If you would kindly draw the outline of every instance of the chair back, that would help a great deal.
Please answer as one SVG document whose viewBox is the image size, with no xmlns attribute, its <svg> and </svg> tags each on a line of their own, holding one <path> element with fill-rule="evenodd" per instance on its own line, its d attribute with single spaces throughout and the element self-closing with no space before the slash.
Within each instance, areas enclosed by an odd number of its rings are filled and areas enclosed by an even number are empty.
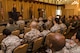
<svg viewBox="0 0 80 53">
<path fill-rule="evenodd" d="M 27 53 L 28 45 L 29 44 L 24 44 L 20 46 L 19 46 L 13 50 L 13 53 Z"/>
<path fill-rule="evenodd" d="M 3 38 L 4 38 L 2 33 L 0 33 L 0 44 L 2 42 Z"/>
<path fill-rule="evenodd" d="M 32 29 L 28 28 L 25 28 L 24 30 L 24 34 L 30 31 Z"/>
<path fill-rule="evenodd" d="M 24 24 L 20 24 L 19 26 L 20 30 L 23 30 L 25 25 Z"/>
<path fill-rule="evenodd" d="M 56 31 L 54 32 L 56 33 L 61 33 L 60 29 Z"/>
<path fill-rule="evenodd" d="M 33 44 L 33 48 L 32 51 L 34 52 L 38 50 L 41 46 L 43 41 L 43 37 L 42 37 L 35 39 Z"/>
<path fill-rule="evenodd" d="M 70 32 L 71 28 L 72 27 L 68 27 L 67 31 L 66 29 L 66 34 L 68 34 Z"/>
<path fill-rule="evenodd" d="M 20 32 L 20 30 L 14 30 L 16 31 L 12 31 L 12 35 L 14 35 L 19 36 Z"/>
<path fill-rule="evenodd" d="M 25 38 L 24 37 L 24 34 L 20 34 L 18 37 L 21 39 Z"/>
<path fill-rule="evenodd" d="M 0 33 L 4 32 L 2 31 L 7 27 L 4 26 L 0 26 Z"/>
<path fill-rule="evenodd" d="M 62 31 L 62 34 L 66 35 L 65 34 L 67 30 L 67 28 L 66 28 Z"/>
</svg>

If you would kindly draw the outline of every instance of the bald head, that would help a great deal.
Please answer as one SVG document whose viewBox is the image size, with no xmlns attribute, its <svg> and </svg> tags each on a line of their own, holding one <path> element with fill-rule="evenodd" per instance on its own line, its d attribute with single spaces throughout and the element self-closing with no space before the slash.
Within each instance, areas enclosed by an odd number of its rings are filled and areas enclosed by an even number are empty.
<svg viewBox="0 0 80 53">
<path fill-rule="evenodd" d="M 40 16 L 39 21 L 42 21 L 44 19 L 41 17 Z"/>
<path fill-rule="evenodd" d="M 22 20 L 23 19 L 22 16 L 18 16 L 20 17 L 17 19 Z"/>
<path fill-rule="evenodd" d="M 47 37 L 49 38 L 47 39 L 49 42 L 50 48 L 54 50 L 54 51 L 58 51 L 62 49 L 65 45 L 65 38 L 62 34 L 58 33 L 49 33 Z"/>
<path fill-rule="evenodd" d="M 32 21 L 30 25 L 31 28 L 37 28 L 37 24 L 38 25 L 36 21 Z"/>
</svg>

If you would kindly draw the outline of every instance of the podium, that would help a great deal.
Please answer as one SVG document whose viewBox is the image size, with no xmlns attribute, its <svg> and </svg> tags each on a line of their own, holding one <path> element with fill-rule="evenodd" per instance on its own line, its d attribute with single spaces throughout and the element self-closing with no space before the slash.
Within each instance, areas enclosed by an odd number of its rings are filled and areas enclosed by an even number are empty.
<svg viewBox="0 0 80 53">
<path fill-rule="evenodd" d="M 10 18 L 11 18 L 15 21 L 17 21 L 20 14 L 20 12 L 8 12 L 9 19 Z"/>
</svg>

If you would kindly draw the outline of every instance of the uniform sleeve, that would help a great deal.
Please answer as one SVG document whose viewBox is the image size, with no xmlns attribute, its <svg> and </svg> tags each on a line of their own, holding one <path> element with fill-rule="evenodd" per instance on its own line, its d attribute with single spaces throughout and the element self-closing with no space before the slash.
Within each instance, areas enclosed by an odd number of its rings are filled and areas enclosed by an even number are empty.
<svg viewBox="0 0 80 53">
<path fill-rule="evenodd" d="M 62 51 L 64 52 L 62 53 L 70 53 L 68 49 L 65 47 L 64 47 Z"/>
<path fill-rule="evenodd" d="M 38 30 L 37 33 L 38 37 L 42 36 L 40 32 Z"/>
<path fill-rule="evenodd" d="M 29 39 L 29 37 L 27 33 L 26 35 L 25 33 L 24 38 L 25 43 L 27 43 Z"/>
<path fill-rule="evenodd" d="M 5 53 L 7 48 L 5 44 L 5 43 L 2 42 L 1 44 L 1 48 Z"/>
<path fill-rule="evenodd" d="M 55 30 L 55 28 L 53 27 L 49 30 L 52 32 L 56 31 Z"/>
<path fill-rule="evenodd" d="M 45 37 L 44 36 L 44 32 L 41 32 L 41 36 Z"/>
</svg>

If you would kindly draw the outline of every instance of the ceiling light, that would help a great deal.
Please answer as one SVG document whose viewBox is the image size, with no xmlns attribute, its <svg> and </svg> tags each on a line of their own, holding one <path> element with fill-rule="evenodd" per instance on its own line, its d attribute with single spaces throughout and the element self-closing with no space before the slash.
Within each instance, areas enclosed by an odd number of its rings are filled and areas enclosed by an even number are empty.
<svg viewBox="0 0 80 53">
<path fill-rule="evenodd" d="M 71 3 L 72 5 L 79 4 L 78 1 L 74 1 Z"/>
</svg>

